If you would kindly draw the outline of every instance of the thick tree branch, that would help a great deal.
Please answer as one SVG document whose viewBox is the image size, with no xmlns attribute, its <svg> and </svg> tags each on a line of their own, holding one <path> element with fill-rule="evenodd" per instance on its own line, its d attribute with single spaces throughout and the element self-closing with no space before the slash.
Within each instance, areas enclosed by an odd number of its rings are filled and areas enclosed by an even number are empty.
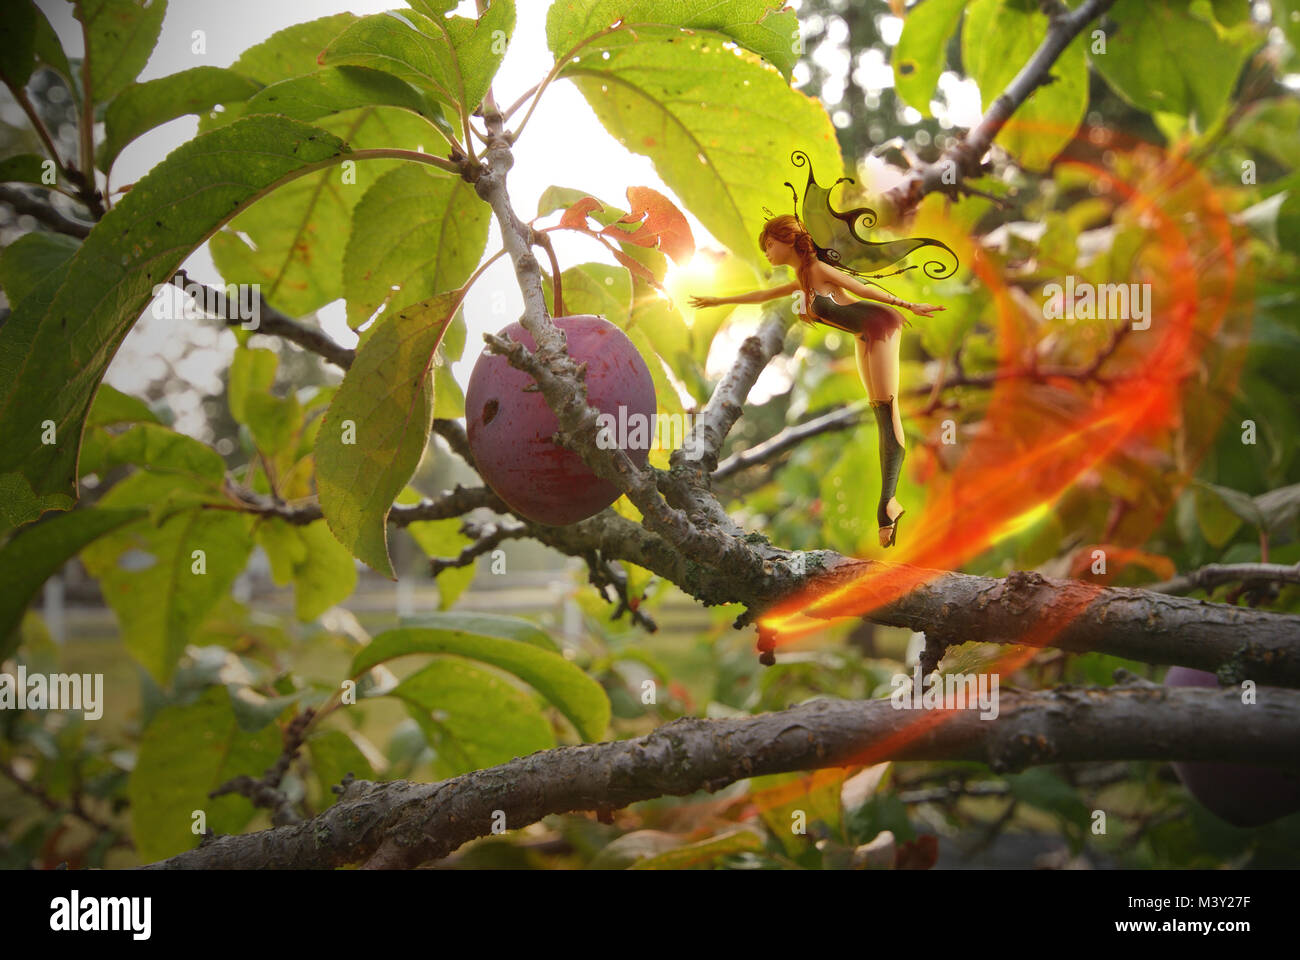
<svg viewBox="0 0 1300 960">
<path fill-rule="evenodd" d="M 1238 691 L 1189 688 L 1124 687 L 1001 693 L 997 719 L 981 720 L 978 710 L 954 710 L 937 723 L 923 723 L 925 712 L 895 709 L 889 699 L 863 702 L 818 700 L 781 712 L 735 719 L 681 719 L 637 739 L 548 750 L 436 784 L 351 782 L 335 805 L 311 821 L 252 834 L 217 837 L 198 848 L 152 865 L 150 869 L 249 868 L 329 868 L 361 863 L 376 868 L 412 867 L 445 857 L 467 841 L 491 834 L 495 811 L 503 811 L 508 829 L 519 829 L 552 814 L 624 806 L 643 800 L 717 790 L 751 776 L 895 760 L 954 760 L 984 762 L 1001 774 L 1045 763 L 1133 760 L 1225 761 L 1282 767 L 1296 766 L 1294 744 L 1300 741 L 1300 692 L 1263 688 L 1255 705 L 1243 705 Z"/>
<path fill-rule="evenodd" d="M 1048 579 L 1036 573 L 1014 573 L 1003 579 L 938 572 L 891 564 L 865 588 L 850 588 L 839 595 L 829 595 L 836 581 L 848 585 L 861 576 L 868 561 L 846 561 L 817 583 L 826 599 L 811 599 L 803 612 L 808 617 L 851 616 L 869 609 L 872 622 L 908 627 L 927 636 L 927 655 L 921 665 L 931 669 L 947 647 L 974 641 L 1048 646 L 1072 652 L 1100 652 L 1153 664 L 1177 664 L 1216 673 L 1229 683 L 1248 679 L 1266 685 L 1300 687 L 1300 616 L 1227 605 L 1128 588 L 1104 587 L 1073 580 Z M 900 587 L 908 592 L 886 605 L 872 602 L 871 594 Z"/>
</svg>

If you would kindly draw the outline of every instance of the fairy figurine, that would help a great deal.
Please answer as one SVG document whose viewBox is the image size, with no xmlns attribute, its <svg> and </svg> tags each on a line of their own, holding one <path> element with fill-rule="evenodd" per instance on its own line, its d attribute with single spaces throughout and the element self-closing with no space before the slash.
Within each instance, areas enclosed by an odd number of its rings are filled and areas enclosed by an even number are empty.
<svg viewBox="0 0 1300 960">
<path fill-rule="evenodd" d="M 811 307 L 799 313 L 804 322 L 824 324 L 854 335 L 857 367 L 875 416 L 880 439 L 881 491 L 876 513 L 881 547 L 895 544 L 899 519 L 906 512 L 894 496 L 905 451 L 904 433 L 897 398 L 899 382 L 899 356 L 902 326 L 911 324 L 895 307 L 901 307 L 925 318 L 945 307 L 904 301 L 871 281 L 916 267 L 909 266 L 883 274 L 865 272 L 895 264 L 921 247 L 939 247 L 952 257 L 951 266 L 934 259 L 925 262 L 923 272 L 934 280 L 951 276 L 957 266 L 956 254 L 942 242 L 927 238 L 905 238 L 871 242 L 858 232 L 858 225 L 874 226 L 876 214 L 867 206 L 840 212 L 831 204 L 830 193 L 840 182 L 855 182 L 844 176 L 826 189 L 817 184 L 809 157 L 802 151 L 792 153 L 793 164 L 809 167 L 801 213 L 776 215 L 764 207 L 767 217 L 758 240 L 771 264 L 792 266 L 797 280 L 770 289 L 726 297 L 694 296 L 689 301 L 696 309 L 731 303 L 759 303 L 800 292 L 795 305 Z M 798 194 L 787 180 L 798 208 Z"/>
</svg>

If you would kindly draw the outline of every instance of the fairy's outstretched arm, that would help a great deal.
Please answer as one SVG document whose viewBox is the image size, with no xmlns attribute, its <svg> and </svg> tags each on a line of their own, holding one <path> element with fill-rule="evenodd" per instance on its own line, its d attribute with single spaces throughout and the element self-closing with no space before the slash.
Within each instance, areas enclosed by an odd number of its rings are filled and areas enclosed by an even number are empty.
<svg viewBox="0 0 1300 960">
<path fill-rule="evenodd" d="M 765 290 L 754 291 L 750 293 L 724 297 L 698 296 L 692 296 L 689 301 L 692 307 L 701 308 L 726 304 L 746 304 L 761 303 L 792 293 L 800 287 L 797 282 L 792 281 L 783 285 Z"/>
<path fill-rule="evenodd" d="M 848 291 L 864 299 L 869 299 L 904 308 L 922 316 L 927 316 L 945 307 L 919 303 L 913 304 L 894 296 L 882 288 L 869 286 L 853 276 L 829 264 L 819 261 L 814 266 L 814 276 Z"/>
</svg>

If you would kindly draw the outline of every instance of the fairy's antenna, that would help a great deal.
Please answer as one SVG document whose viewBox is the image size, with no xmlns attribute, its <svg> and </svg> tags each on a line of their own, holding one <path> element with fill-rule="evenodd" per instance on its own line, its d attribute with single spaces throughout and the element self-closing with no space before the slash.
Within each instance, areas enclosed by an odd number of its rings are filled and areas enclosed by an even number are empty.
<svg viewBox="0 0 1300 960">
<path fill-rule="evenodd" d="M 799 215 L 799 200 L 797 191 L 793 184 L 786 180 L 785 184 L 790 190 L 792 195 L 793 213 L 797 221 L 803 223 Z"/>
</svg>

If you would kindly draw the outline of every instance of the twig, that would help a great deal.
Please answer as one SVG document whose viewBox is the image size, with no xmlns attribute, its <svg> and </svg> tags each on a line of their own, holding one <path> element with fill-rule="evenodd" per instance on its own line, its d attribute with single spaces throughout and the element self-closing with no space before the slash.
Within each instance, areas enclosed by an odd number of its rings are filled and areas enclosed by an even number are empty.
<svg viewBox="0 0 1300 960">
<path fill-rule="evenodd" d="M 599 591 L 604 599 L 611 602 L 611 598 L 605 592 L 607 586 L 614 591 L 618 604 L 611 616 L 612 620 L 618 620 L 625 612 L 629 613 L 632 623 L 641 625 L 649 632 L 656 632 L 658 628 L 654 620 L 640 609 L 644 597 L 630 597 L 628 590 L 627 575 L 601 556 L 598 550 L 592 549 L 583 558 L 587 564 L 589 572 L 589 580 Z"/>
<path fill-rule="evenodd" d="M 858 425 L 869 404 L 864 400 L 855 402 L 804 422 L 784 429 L 769 439 L 732 455 L 718 465 L 711 475 L 714 482 L 724 480 L 738 472 L 779 457 L 788 450 L 810 438 L 827 432 L 850 429 Z"/>
<path fill-rule="evenodd" d="M 1300 563 L 1290 565 L 1262 563 L 1242 563 L 1238 564 L 1210 564 L 1167 581 L 1144 585 L 1143 589 L 1158 593 L 1181 594 L 1194 589 L 1210 590 L 1222 584 L 1263 581 L 1267 582 L 1300 584 Z"/>
<path fill-rule="evenodd" d="M 210 799 L 230 793 L 237 793 L 247 798 L 257 807 L 272 809 L 272 823 L 278 827 L 301 822 L 302 818 L 293 808 L 293 804 L 280 786 L 285 774 L 296 757 L 305 739 L 307 730 L 316 715 L 314 709 L 308 708 L 297 714 L 285 727 L 282 733 L 283 750 L 274 764 L 258 780 L 246 775 L 240 775 L 218 786 L 208 794 Z"/>
<path fill-rule="evenodd" d="M 461 526 L 466 535 L 476 538 L 474 542 L 465 546 L 455 558 L 430 558 L 431 575 L 436 576 L 447 569 L 469 566 L 480 556 L 493 550 L 501 543 L 508 539 L 514 539 L 527 536 L 528 530 L 524 525 L 508 525 L 500 523 L 491 523 L 481 526 L 476 524 L 466 523 Z"/>
<path fill-rule="evenodd" d="M 0 184 L 0 201 L 11 205 L 16 213 L 30 215 L 56 232 L 83 239 L 88 236 L 94 224 L 85 224 L 67 217 L 45 200 L 35 197 L 14 184 Z"/>
</svg>

